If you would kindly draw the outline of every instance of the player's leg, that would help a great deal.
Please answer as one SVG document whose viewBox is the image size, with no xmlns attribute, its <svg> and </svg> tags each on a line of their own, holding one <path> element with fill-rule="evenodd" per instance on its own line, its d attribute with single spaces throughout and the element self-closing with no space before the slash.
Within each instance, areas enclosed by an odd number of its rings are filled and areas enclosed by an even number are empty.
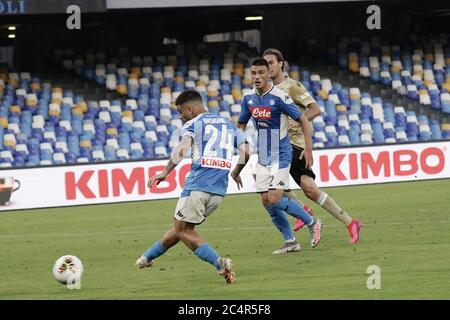
<svg viewBox="0 0 450 320">
<path fill-rule="evenodd" d="M 273 178 L 269 187 L 268 198 L 270 205 L 282 210 L 293 216 L 302 220 L 310 228 L 311 234 L 311 246 L 314 247 L 320 242 L 321 220 L 311 216 L 306 212 L 302 206 L 288 198 L 283 196 L 283 190 L 289 183 L 289 167 L 285 168 L 277 169 L 273 171 Z"/>
<path fill-rule="evenodd" d="M 304 159 L 300 159 L 301 151 L 303 150 L 293 145 L 293 150 L 291 163 L 290 170 L 290 174 L 294 180 L 297 184 L 297 185 L 301 186 L 300 177 L 305 174 L 310 175 L 315 177 L 313 171 L 310 169 L 306 169 L 306 164 Z M 293 230 L 296 231 L 300 230 L 305 224 L 301 219 L 296 218 L 295 224 L 294 225 Z M 310 215 L 314 216 L 312 209 L 298 201 L 297 201 L 304 209 Z M 292 191 L 288 194 L 284 195 L 295 201 L 298 199 L 294 192 Z"/>
<path fill-rule="evenodd" d="M 286 197 L 298 203 L 309 215 L 314 216 L 312 209 L 308 206 L 307 205 L 302 203 L 293 190 L 287 189 L 289 190 L 284 190 L 283 195 L 283 197 Z M 293 226 L 293 231 L 297 231 L 301 229 L 305 224 L 301 219 L 296 218 L 295 221 L 294 228 Z"/>
<path fill-rule="evenodd" d="M 271 221 L 280 232 L 286 242 L 291 242 L 295 240 L 294 234 L 291 229 L 285 212 L 284 212 L 275 206 L 271 205 L 268 199 L 268 191 L 272 177 L 268 168 L 258 164 L 256 170 L 256 175 L 255 179 L 257 192 L 261 194 L 261 200 L 262 204 L 268 213 L 271 218 Z"/>
<path fill-rule="evenodd" d="M 153 264 L 153 260 L 164 254 L 167 250 L 179 242 L 174 226 L 172 228 L 168 230 L 161 240 L 159 240 L 152 245 L 135 263 L 136 266 L 141 269 L 147 267 L 151 267 Z"/>
<path fill-rule="evenodd" d="M 227 258 L 222 258 L 204 239 L 195 229 L 195 225 L 202 223 L 208 215 L 209 216 L 219 206 L 222 201 L 223 197 L 219 196 L 215 196 L 201 191 L 192 191 L 189 196 L 188 203 L 180 210 L 182 215 L 178 214 L 175 217 L 175 230 L 178 238 L 201 259 L 211 264 L 218 270 L 220 275 L 224 276 L 228 283 L 232 283 L 234 280 L 234 274 L 231 269 L 232 265 L 231 260 Z"/>
<path fill-rule="evenodd" d="M 316 184 L 312 177 L 304 175 L 301 178 L 301 187 L 305 195 L 310 199 L 314 201 L 338 220 L 342 222 L 347 228 L 351 238 L 350 243 L 356 243 L 359 239 L 359 233 L 361 229 L 362 225 L 360 221 L 351 218 L 345 210 L 341 208 L 331 196 L 324 192 L 319 189 Z"/>
</svg>

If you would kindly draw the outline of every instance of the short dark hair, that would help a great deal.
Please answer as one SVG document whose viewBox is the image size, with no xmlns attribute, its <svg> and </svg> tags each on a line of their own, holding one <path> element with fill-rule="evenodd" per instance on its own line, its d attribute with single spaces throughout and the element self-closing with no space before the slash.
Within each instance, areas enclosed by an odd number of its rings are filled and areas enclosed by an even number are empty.
<svg viewBox="0 0 450 320">
<path fill-rule="evenodd" d="M 274 55 L 277 59 L 278 62 L 282 62 L 282 71 L 284 68 L 284 64 L 285 66 L 284 60 L 285 62 L 283 55 L 280 50 L 273 48 L 269 48 L 264 51 L 263 56 L 270 55 Z"/>
<path fill-rule="evenodd" d="M 181 105 L 187 102 L 196 101 L 202 103 L 202 98 L 200 94 L 197 91 L 193 90 L 187 90 L 183 92 L 176 98 L 175 105 Z"/>
<path fill-rule="evenodd" d="M 264 59 L 262 58 L 258 58 L 254 60 L 251 65 L 254 66 L 266 66 L 269 70 L 270 68 L 268 62 Z"/>
</svg>

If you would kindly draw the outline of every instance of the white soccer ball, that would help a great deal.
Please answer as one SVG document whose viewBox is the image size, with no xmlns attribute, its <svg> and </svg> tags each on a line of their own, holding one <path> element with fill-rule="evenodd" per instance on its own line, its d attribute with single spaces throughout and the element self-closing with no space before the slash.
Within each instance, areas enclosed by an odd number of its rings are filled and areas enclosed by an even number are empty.
<svg viewBox="0 0 450 320">
<path fill-rule="evenodd" d="M 80 281 L 84 270 L 83 265 L 81 261 L 78 257 L 71 255 L 66 255 L 59 258 L 55 263 L 53 267 L 53 274 L 56 280 L 63 284 L 74 284 Z"/>
</svg>

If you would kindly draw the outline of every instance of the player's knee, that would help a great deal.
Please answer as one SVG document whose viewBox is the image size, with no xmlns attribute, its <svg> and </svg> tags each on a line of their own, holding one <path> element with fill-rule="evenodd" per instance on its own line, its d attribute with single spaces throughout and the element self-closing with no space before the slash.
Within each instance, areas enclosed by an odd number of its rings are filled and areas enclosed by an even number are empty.
<svg viewBox="0 0 450 320">
<path fill-rule="evenodd" d="M 164 238 L 160 240 L 161 245 L 165 248 L 168 248 L 172 246 L 174 241 L 174 239 Z"/>
<path fill-rule="evenodd" d="M 278 203 L 280 201 L 283 194 L 282 193 L 280 194 L 270 194 L 268 197 L 269 206 L 270 205 L 274 205 Z"/>
<path fill-rule="evenodd" d="M 177 229 L 176 234 L 178 239 L 184 242 L 185 239 L 186 241 L 186 230 L 182 229 L 178 230 Z"/>
<path fill-rule="evenodd" d="M 321 192 L 317 187 L 313 187 L 311 188 L 307 188 L 303 190 L 306 197 L 310 199 L 311 200 L 316 201 L 320 196 Z"/>
</svg>

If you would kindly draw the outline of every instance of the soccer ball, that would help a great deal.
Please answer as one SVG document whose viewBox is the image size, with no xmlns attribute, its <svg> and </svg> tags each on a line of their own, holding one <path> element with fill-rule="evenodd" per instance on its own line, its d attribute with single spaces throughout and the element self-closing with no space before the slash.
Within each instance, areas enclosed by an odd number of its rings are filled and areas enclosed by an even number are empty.
<svg viewBox="0 0 450 320">
<path fill-rule="evenodd" d="M 80 281 L 84 269 L 81 261 L 78 257 L 71 255 L 66 255 L 59 258 L 55 263 L 53 267 L 53 275 L 57 281 L 63 284 L 74 284 Z"/>
</svg>

